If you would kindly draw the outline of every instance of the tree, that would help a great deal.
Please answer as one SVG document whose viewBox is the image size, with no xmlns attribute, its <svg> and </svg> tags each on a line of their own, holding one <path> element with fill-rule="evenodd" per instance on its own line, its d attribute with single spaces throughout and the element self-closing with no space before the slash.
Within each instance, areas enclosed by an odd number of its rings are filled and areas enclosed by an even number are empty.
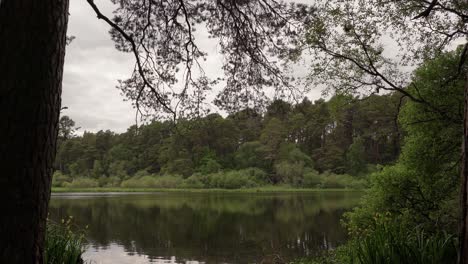
<svg viewBox="0 0 468 264">
<path fill-rule="evenodd" d="M 105 173 L 105 172 L 100 160 L 95 160 L 93 166 L 92 172 L 92 176 L 95 178 L 98 178 L 102 177 Z M 117 175 L 111 175 L 114 176 L 119 176 Z"/>
<path fill-rule="evenodd" d="M 352 144 L 350 146 L 346 154 L 347 171 L 352 174 L 355 175 L 359 174 L 359 173 L 364 171 L 366 166 L 365 155 L 365 150 L 363 140 L 360 138 L 356 138 Z"/>
<path fill-rule="evenodd" d="M 257 141 L 253 141 L 251 142 L 247 142 L 242 144 L 236 152 L 235 157 L 236 167 L 242 169 L 251 167 L 255 167 L 263 169 L 267 171 L 271 170 L 271 162 L 268 161 L 268 153 L 266 147 L 261 143 Z"/>
<path fill-rule="evenodd" d="M 345 1 L 318 1 L 316 8 L 321 11 L 314 16 L 305 47 L 313 50 L 315 62 L 313 68 L 316 82 L 329 84 L 329 88 L 349 93 L 372 93 L 382 91 L 397 91 L 410 100 L 427 106 L 429 111 L 437 113 L 443 118 L 457 122 L 442 108 L 437 107 L 418 93 L 418 86 L 413 93 L 406 88 L 414 85 L 407 70 L 408 66 L 413 67 L 436 57 L 460 40 L 464 41 L 464 49 L 459 55 L 457 66 L 457 75 L 465 75 L 466 88 L 465 113 L 465 120 L 468 120 L 468 73 L 463 70 L 467 57 L 468 44 L 465 40 L 468 36 L 468 2 L 462 0 L 448 1 L 437 0 L 427 1 L 384 1 L 380 0 L 362 1 Z M 459 133 L 465 138 L 462 148 L 460 206 L 462 210 L 460 220 L 460 256 L 459 263 L 468 263 L 468 159 L 465 154 L 468 150 L 468 121 L 464 130 Z M 389 36 L 393 41 L 393 46 L 397 46 L 396 52 L 386 53 L 384 41 L 387 38 L 387 47 Z M 438 84 L 445 87 L 450 79 Z"/>
<path fill-rule="evenodd" d="M 168 115 L 174 118 L 178 116 L 189 117 L 198 117 L 207 113 L 206 93 L 219 81 L 209 79 L 201 67 L 201 63 L 206 57 L 207 53 L 198 45 L 193 32 L 203 27 L 208 32 L 209 36 L 217 39 L 225 62 L 222 68 L 224 72 L 224 87 L 213 102 L 228 112 L 250 107 L 256 110 L 262 109 L 268 100 L 264 88 L 272 87 L 276 97 L 289 97 L 294 98 L 301 96 L 303 92 L 288 84 L 288 78 L 281 73 L 281 65 L 270 58 L 277 58 L 284 62 L 290 58 L 296 46 L 304 40 L 304 33 L 314 8 L 303 4 L 287 3 L 275 0 L 247 1 L 221 0 L 217 1 L 203 0 L 190 1 L 182 0 L 161 2 L 133 0 L 111 0 L 118 5 L 112 19 L 105 16 L 93 0 L 87 0 L 99 19 L 107 23 L 111 28 L 110 32 L 118 50 L 133 53 L 137 64 L 130 78 L 119 83 L 119 87 L 124 95 L 134 102 L 141 116 Z M 181 76 L 182 84 L 177 84 L 177 78 L 182 66 L 185 70 Z"/>
<path fill-rule="evenodd" d="M 261 133 L 260 137 L 260 141 L 264 144 L 266 153 L 267 153 L 266 159 L 272 163 L 276 160 L 279 149 L 282 143 L 286 141 L 287 133 L 287 129 L 283 121 L 273 117 L 267 121 Z"/>
<path fill-rule="evenodd" d="M 78 128 L 75 128 L 75 123 L 69 116 L 63 115 L 65 116 L 60 117 L 59 124 L 58 136 L 58 140 L 63 141 L 71 138 L 74 134 Z"/>
<path fill-rule="evenodd" d="M 454 233 L 457 228 L 458 210 L 453 210 L 457 203 L 458 187 L 460 183 L 458 175 L 460 169 L 457 165 L 460 159 L 459 147 L 463 138 L 459 137 L 463 122 L 463 103 L 464 77 L 457 74 L 459 53 L 461 49 L 454 52 L 446 53 L 435 59 L 427 62 L 416 70 L 413 80 L 417 85 L 408 89 L 414 93 L 414 87 L 418 87 L 419 93 L 430 101 L 434 105 L 444 108 L 447 114 L 459 122 L 454 122 L 450 119 L 443 118 L 437 113 L 428 110 L 428 106 L 408 100 L 402 107 L 399 120 L 402 129 L 406 135 L 404 139 L 405 143 L 402 147 L 402 152 L 396 164 L 386 167 L 381 171 L 371 177 L 371 187 L 362 205 L 356 208 L 348 217 L 348 226 L 354 229 L 358 227 L 366 229 L 365 225 L 378 213 L 390 212 L 398 221 L 411 230 L 422 228 L 431 234 L 439 231 Z M 438 85 L 448 79 L 454 79 L 446 87 Z"/>
<path fill-rule="evenodd" d="M 0 218 L 0 263 L 42 263 L 45 228 L 58 129 L 60 109 L 63 66 L 65 51 L 68 16 L 68 0 L 19 1 L 1 0 L 0 5 L 0 65 L 0 110 L 2 117 L 0 124 L 0 136 L 4 141 L 0 146 L 0 169 L 2 173 L 0 185 L 4 187 L 1 197 L 4 202 L 0 207 L 2 214 Z"/>
</svg>

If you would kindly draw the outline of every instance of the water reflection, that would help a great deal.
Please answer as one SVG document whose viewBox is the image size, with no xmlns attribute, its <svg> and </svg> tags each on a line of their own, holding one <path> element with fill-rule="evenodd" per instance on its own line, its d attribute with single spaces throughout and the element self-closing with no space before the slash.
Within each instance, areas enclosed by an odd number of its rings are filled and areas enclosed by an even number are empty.
<svg viewBox="0 0 468 264">
<path fill-rule="evenodd" d="M 56 220 L 72 215 L 79 226 L 89 225 L 88 235 L 89 247 L 85 256 L 97 263 L 259 263 L 274 258 L 280 258 L 285 261 L 317 253 L 321 250 L 334 247 L 346 239 L 345 234 L 339 223 L 341 215 L 357 203 L 360 194 L 352 193 L 267 194 L 168 193 L 140 194 L 82 195 L 76 194 L 53 196 L 50 205 L 50 218 Z"/>
</svg>

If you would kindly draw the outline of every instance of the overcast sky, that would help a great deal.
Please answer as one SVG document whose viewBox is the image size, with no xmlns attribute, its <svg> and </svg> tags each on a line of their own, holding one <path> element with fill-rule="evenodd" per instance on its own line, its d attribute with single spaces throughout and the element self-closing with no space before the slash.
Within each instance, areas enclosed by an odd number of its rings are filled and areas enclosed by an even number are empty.
<svg viewBox="0 0 468 264">
<path fill-rule="evenodd" d="M 108 33 L 109 27 L 104 22 L 97 19 L 93 11 L 85 0 L 70 1 L 70 13 L 68 34 L 76 37 L 67 49 L 64 73 L 62 105 L 68 107 L 62 114 L 68 115 L 75 121 L 77 126 L 81 127 L 80 134 L 85 130 L 94 132 L 108 129 L 118 132 L 123 132 L 131 125 L 135 124 L 135 111 L 132 107 L 130 102 L 125 102 L 119 90 L 115 88 L 118 79 L 125 79 L 130 76 L 134 61 L 131 55 L 120 52 L 115 49 Z M 197 40 L 203 50 L 209 52 L 208 60 L 205 65 L 210 65 L 204 69 L 210 77 L 220 76 L 221 59 L 217 52 L 217 44 L 202 33 Z M 109 0 L 97 2 L 102 11 L 110 16 L 113 8 Z M 314 99 L 319 97 L 321 91 L 315 90 L 308 96 Z"/>
<path fill-rule="evenodd" d="M 134 122 L 134 111 L 131 106 L 130 102 L 124 102 L 120 92 L 115 87 L 118 79 L 123 79 L 129 76 L 133 63 L 132 57 L 128 54 L 121 53 L 116 50 L 110 38 L 107 25 L 97 19 L 92 10 L 86 1 L 70 1 L 70 13 L 68 35 L 77 36 L 67 48 L 64 73 L 62 105 L 69 108 L 62 113 L 70 116 L 82 130 L 94 131 L 110 129 L 121 132 Z M 103 10 L 113 10 L 110 1 L 98 1 L 103 6 Z"/>
</svg>

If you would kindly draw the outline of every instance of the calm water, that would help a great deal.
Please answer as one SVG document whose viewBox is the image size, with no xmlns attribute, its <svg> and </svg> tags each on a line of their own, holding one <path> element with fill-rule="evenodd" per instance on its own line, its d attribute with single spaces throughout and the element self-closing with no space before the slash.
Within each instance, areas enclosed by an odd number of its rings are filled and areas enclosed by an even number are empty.
<svg viewBox="0 0 468 264">
<path fill-rule="evenodd" d="M 50 205 L 50 218 L 57 221 L 70 215 L 74 218 L 75 223 L 83 227 L 89 225 L 87 236 L 88 246 L 84 258 L 92 263 L 194 263 L 269 263 L 274 258 L 280 258 L 285 261 L 309 255 L 319 254 L 321 250 L 335 247 L 346 240 L 346 235 L 339 222 L 343 213 L 355 206 L 359 198 L 359 193 L 328 193 L 276 194 L 242 194 L 186 193 L 118 194 L 77 194 L 53 195 Z"/>
</svg>

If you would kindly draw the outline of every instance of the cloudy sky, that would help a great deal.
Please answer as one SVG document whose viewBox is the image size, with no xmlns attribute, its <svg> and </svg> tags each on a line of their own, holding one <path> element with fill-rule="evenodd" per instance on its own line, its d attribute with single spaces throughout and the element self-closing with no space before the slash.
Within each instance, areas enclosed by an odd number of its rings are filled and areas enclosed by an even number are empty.
<svg viewBox="0 0 468 264">
<path fill-rule="evenodd" d="M 82 130 L 95 131 L 109 129 L 121 132 L 134 121 L 135 112 L 132 108 L 130 102 L 124 102 L 123 98 L 115 87 L 117 80 L 126 78 L 131 71 L 133 61 L 130 55 L 119 52 L 115 49 L 108 33 L 109 28 L 103 22 L 98 20 L 86 1 L 70 1 L 70 16 L 68 34 L 77 37 L 67 48 L 64 73 L 62 105 L 69 108 L 62 113 L 70 116 Z M 112 6 L 109 1 L 99 1 L 106 11 L 112 10 Z"/>
<path fill-rule="evenodd" d="M 68 34 L 77 37 L 67 48 L 64 75 L 62 105 L 68 107 L 62 114 L 70 116 L 80 128 L 81 133 L 85 130 L 94 132 L 108 129 L 118 132 L 123 132 L 131 125 L 135 123 L 135 111 L 132 107 L 130 102 L 125 102 L 119 90 L 115 88 L 117 80 L 129 77 L 134 63 L 133 57 L 129 54 L 121 53 L 115 49 L 108 33 L 109 28 L 105 22 L 98 20 L 90 6 L 83 0 L 78 1 L 70 1 L 70 16 Z M 209 77 L 220 77 L 221 58 L 217 52 L 218 48 L 213 39 L 208 39 L 206 34 L 199 33 L 197 41 L 202 49 L 209 53 L 205 69 Z M 96 2 L 104 13 L 111 16 L 113 7 L 109 0 Z M 315 90 L 308 96 L 315 99 L 319 97 L 321 91 Z"/>
</svg>

